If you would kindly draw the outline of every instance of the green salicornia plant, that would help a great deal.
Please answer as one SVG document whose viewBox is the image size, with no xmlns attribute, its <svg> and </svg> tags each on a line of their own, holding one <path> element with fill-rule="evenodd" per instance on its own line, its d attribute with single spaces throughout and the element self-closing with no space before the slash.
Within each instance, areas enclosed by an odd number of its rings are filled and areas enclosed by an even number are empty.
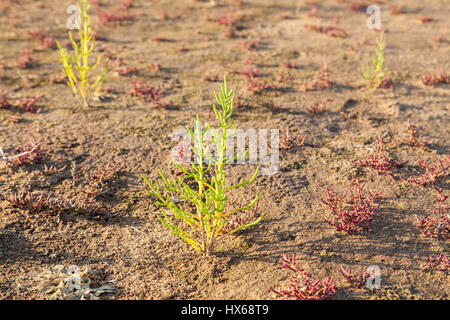
<svg viewBox="0 0 450 320">
<path fill-rule="evenodd" d="M 80 0 L 79 9 L 80 16 L 79 19 L 79 42 L 75 40 L 71 31 L 69 31 L 69 35 L 74 51 L 74 56 L 70 54 L 67 48 L 62 48 L 61 44 L 57 41 L 60 57 L 60 61 L 63 65 L 63 69 L 68 78 L 67 84 L 72 88 L 75 95 L 79 95 L 86 107 L 89 107 L 89 102 L 92 97 L 98 95 L 108 70 L 108 60 L 105 64 L 101 73 L 97 76 L 95 80 L 92 80 L 92 73 L 99 65 L 101 61 L 101 56 L 99 56 L 95 65 L 89 65 L 89 57 L 95 47 L 95 39 L 92 35 L 91 19 L 88 13 L 90 6 L 86 0 Z"/>
<path fill-rule="evenodd" d="M 164 183 L 162 190 L 158 180 L 154 186 L 143 174 L 145 180 L 150 188 L 146 192 L 157 197 L 162 214 L 158 216 L 159 220 L 174 234 L 179 236 L 198 251 L 208 256 L 215 252 L 217 240 L 224 236 L 224 225 L 228 230 L 227 234 L 233 233 L 245 228 L 258 224 L 265 215 L 256 216 L 251 222 L 247 219 L 237 219 L 239 223 L 230 222 L 241 213 L 256 209 L 256 205 L 260 195 L 259 191 L 248 205 L 237 208 L 231 204 L 228 197 L 231 190 L 247 186 L 255 180 L 259 171 L 259 166 L 250 180 L 241 179 L 237 185 L 229 184 L 227 177 L 227 168 L 237 158 L 242 156 L 231 157 L 226 149 L 235 146 L 227 143 L 235 136 L 237 128 L 231 129 L 233 125 L 232 113 L 236 90 L 229 90 L 225 78 L 219 94 L 215 92 L 216 99 L 220 107 L 213 105 L 214 111 L 219 123 L 217 129 L 213 129 L 209 123 L 202 129 L 198 115 L 194 131 L 188 129 L 190 136 L 194 142 L 192 149 L 195 161 L 191 161 L 187 168 L 174 161 L 176 167 L 184 173 L 184 178 L 180 175 L 173 180 L 165 176 L 163 172 L 159 170 L 160 175 Z M 210 156 L 213 149 L 215 156 Z"/>
<path fill-rule="evenodd" d="M 368 88 L 375 89 L 379 87 L 387 71 L 387 70 L 384 66 L 384 58 L 385 41 L 383 38 L 384 33 L 381 33 L 380 37 L 377 41 L 376 55 L 373 58 L 372 64 L 368 63 L 365 67 L 363 66 L 361 67 L 363 75 L 367 82 Z"/>
</svg>

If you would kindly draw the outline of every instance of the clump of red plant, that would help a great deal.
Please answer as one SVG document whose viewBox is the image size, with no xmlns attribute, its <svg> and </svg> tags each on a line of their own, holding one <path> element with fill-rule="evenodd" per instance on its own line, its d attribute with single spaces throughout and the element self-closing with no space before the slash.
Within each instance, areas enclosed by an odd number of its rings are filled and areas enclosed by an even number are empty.
<svg viewBox="0 0 450 320">
<path fill-rule="evenodd" d="M 36 30 L 31 30 L 28 32 L 31 37 L 36 40 L 40 42 L 41 47 L 46 48 L 52 48 L 50 49 L 56 48 L 56 42 L 54 38 L 50 35 L 45 35 L 41 32 Z"/>
<path fill-rule="evenodd" d="M 360 12 L 365 11 L 368 6 L 368 4 L 364 2 L 359 1 L 355 1 L 350 5 L 349 9 L 356 12 Z"/>
<path fill-rule="evenodd" d="M 290 150 L 295 147 L 301 147 L 305 145 L 306 141 L 306 137 L 303 137 L 296 134 L 291 134 L 289 130 L 289 128 L 287 128 L 287 130 L 281 134 L 281 138 L 279 144 L 279 148 L 282 150 Z"/>
<path fill-rule="evenodd" d="M 0 88 L 0 109 L 7 109 L 11 107 L 10 103 L 8 101 L 8 94 L 7 90 Z"/>
<path fill-rule="evenodd" d="M 19 149 L 19 153 L 16 155 L 9 158 L 10 162 L 15 165 L 18 166 L 30 165 L 42 162 L 45 157 L 45 153 L 42 147 L 42 142 L 31 142 L 24 147 Z"/>
<path fill-rule="evenodd" d="M 65 170 L 67 166 L 66 165 L 62 167 L 59 169 L 56 167 L 52 165 L 48 166 L 44 164 L 44 165 L 41 171 L 41 174 L 45 176 L 49 176 L 54 174 L 59 173 Z"/>
<path fill-rule="evenodd" d="M 138 73 L 138 69 L 135 67 L 128 66 L 128 64 L 121 58 L 117 58 L 119 59 L 114 59 L 112 63 L 115 67 L 114 71 L 115 71 L 117 75 L 121 76 L 125 76 L 134 75 Z"/>
<path fill-rule="evenodd" d="M 247 80 L 247 90 L 255 94 L 259 94 L 265 91 L 270 90 L 277 90 L 277 85 L 268 83 L 261 79 L 253 77 L 248 77 Z"/>
<path fill-rule="evenodd" d="M 327 63 L 323 63 L 319 71 L 311 82 L 302 82 L 301 85 L 301 90 L 304 91 L 312 90 L 317 89 L 328 88 L 332 87 L 332 83 L 330 80 L 330 71 L 329 71 Z"/>
<path fill-rule="evenodd" d="M 450 82 L 450 76 L 447 75 L 445 70 L 443 69 L 438 69 L 432 76 L 431 74 L 427 72 L 421 79 L 422 83 L 426 85 L 427 86 L 432 86 L 436 84 L 449 84 Z"/>
<path fill-rule="evenodd" d="M 408 123 L 407 130 L 403 138 L 399 139 L 397 142 L 399 146 L 404 145 L 412 147 L 420 147 L 424 149 L 425 150 L 429 150 L 429 143 L 424 141 L 420 136 L 418 128 L 410 123 Z"/>
<path fill-rule="evenodd" d="M 3 55 L 0 54 L 0 80 L 5 78 L 6 72 L 6 63 L 5 63 Z"/>
<path fill-rule="evenodd" d="M 31 56 L 34 54 L 34 50 L 32 49 L 22 49 L 21 51 L 20 49 L 17 59 L 17 63 L 20 67 L 25 69 L 27 68 L 31 68 L 35 66 L 36 66 L 36 60 Z"/>
<path fill-rule="evenodd" d="M 284 59 L 282 63 L 285 68 L 287 69 L 291 69 L 296 68 L 296 64 L 295 63 L 288 60 L 289 59 Z"/>
<path fill-rule="evenodd" d="M 293 273 L 290 284 L 285 288 L 281 288 L 277 291 L 272 288 L 269 289 L 279 297 L 293 298 L 297 300 L 323 300 L 330 299 L 336 292 L 338 288 L 331 278 L 329 277 L 323 280 L 314 277 L 307 271 L 300 267 L 296 266 L 295 255 L 289 256 L 288 254 L 284 254 L 280 260 L 282 264 L 282 268 L 289 270 Z"/>
<path fill-rule="evenodd" d="M 309 30 L 325 34 L 332 37 L 337 38 L 343 38 L 347 35 L 346 34 L 345 30 L 337 26 L 333 25 L 320 26 L 316 25 L 305 25 L 305 28 Z"/>
<path fill-rule="evenodd" d="M 18 106 L 24 110 L 25 112 L 36 113 L 40 112 L 40 110 L 37 105 L 41 100 L 45 99 L 45 97 L 43 94 L 39 94 L 33 97 L 24 97 L 19 99 Z"/>
<path fill-rule="evenodd" d="M 255 67 L 251 67 L 253 68 L 250 68 L 241 72 L 241 74 L 247 77 L 259 77 L 260 75 L 260 70 Z"/>
<path fill-rule="evenodd" d="M 418 17 L 418 20 L 422 23 L 428 23 L 434 21 L 434 18 L 430 16 L 420 16 L 422 17 Z"/>
<path fill-rule="evenodd" d="M 392 79 L 388 77 L 384 77 L 381 82 L 381 86 L 386 89 L 394 89 L 394 84 Z"/>
<path fill-rule="evenodd" d="M 127 4 L 127 2 L 123 2 L 118 5 L 108 12 L 105 12 L 97 8 L 96 11 L 100 24 L 105 24 L 120 25 L 134 20 L 135 15 L 129 12 L 129 9 L 132 5 L 132 2 L 128 1 L 131 5 Z"/>
<path fill-rule="evenodd" d="M 372 233 L 372 223 L 375 216 L 379 215 L 379 212 L 377 211 L 378 205 L 376 201 L 381 198 L 381 192 L 373 190 L 365 191 L 363 182 L 354 177 L 350 183 L 350 189 L 342 195 L 337 195 L 332 188 L 326 186 L 325 191 L 327 198 L 320 200 L 329 207 L 334 218 L 334 221 L 324 220 L 329 224 L 335 227 L 337 231 L 343 231 L 349 234 L 357 234 L 365 230 Z"/>
<path fill-rule="evenodd" d="M 420 186 L 435 185 L 437 179 L 448 175 L 448 170 L 450 166 L 450 154 L 442 158 L 437 160 L 434 164 L 430 164 L 423 160 L 418 155 L 418 164 L 424 171 L 423 175 L 419 177 L 409 177 L 403 180 Z"/>
<path fill-rule="evenodd" d="M 354 286 L 358 289 L 362 288 L 367 282 L 367 280 L 372 276 L 368 272 L 353 274 L 351 269 L 349 266 L 346 270 L 343 265 L 340 265 L 340 271 L 343 276 L 347 281 L 349 283 Z M 373 269 L 373 273 L 375 272 Z"/>
<path fill-rule="evenodd" d="M 89 176 L 85 185 L 82 191 L 88 195 L 94 197 L 99 195 L 105 192 L 108 188 L 110 183 L 115 176 L 127 166 L 124 165 L 120 166 L 116 164 L 109 162 L 105 167 L 101 167 L 96 170 L 93 174 Z"/>
<path fill-rule="evenodd" d="M 46 212 L 52 214 L 60 214 L 66 212 L 93 213 L 97 210 L 92 207 L 90 207 L 87 201 L 71 201 L 67 199 L 50 194 L 46 196 L 42 193 L 38 194 L 25 191 L 25 192 L 13 194 L 9 196 L 5 196 L 4 199 L 9 202 L 12 206 L 23 210 L 27 210 L 36 213 Z"/>
<path fill-rule="evenodd" d="M 428 265 L 424 266 L 422 270 L 424 270 L 422 271 L 436 269 L 439 271 L 444 272 L 448 272 L 448 271 L 450 267 L 450 263 L 449 259 L 445 254 L 441 253 L 438 257 L 433 257 L 431 256 L 426 259 L 428 263 Z"/>
<path fill-rule="evenodd" d="M 143 80 L 133 79 L 131 81 L 132 89 L 129 94 L 132 96 L 142 96 L 146 102 L 152 103 L 155 106 L 164 109 L 167 107 L 166 103 L 159 101 L 164 97 L 165 91 L 164 85 L 161 83 L 159 87 L 155 87 L 151 85 L 143 83 Z"/>
<path fill-rule="evenodd" d="M 382 174 L 389 177 L 393 178 L 393 170 L 396 169 L 403 168 L 407 163 L 407 161 L 401 162 L 395 160 L 387 156 L 385 148 L 385 143 L 382 137 L 379 137 L 370 156 L 365 160 L 358 160 L 354 162 L 355 165 L 361 167 L 370 167 L 376 171 L 377 175 Z"/>
<path fill-rule="evenodd" d="M 158 61 L 153 62 L 150 66 L 151 68 L 154 72 L 158 72 L 162 70 L 162 66 L 160 62 Z"/>
<path fill-rule="evenodd" d="M 322 98 L 322 100 L 318 103 L 311 106 L 305 109 L 311 113 L 316 114 L 321 114 L 326 111 L 326 110 L 328 103 L 329 102 L 333 101 L 333 99 L 328 97 L 329 98 Z"/>
<path fill-rule="evenodd" d="M 439 189 L 435 187 L 436 192 L 437 196 L 436 202 L 438 202 L 438 207 L 433 210 L 430 216 L 422 217 L 416 216 L 417 222 L 417 227 L 425 237 L 432 238 L 437 240 L 446 239 L 450 239 L 450 206 L 444 204 L 448 197 L 448 195 L 443 195 L 443 189 Z"/>
</svg>

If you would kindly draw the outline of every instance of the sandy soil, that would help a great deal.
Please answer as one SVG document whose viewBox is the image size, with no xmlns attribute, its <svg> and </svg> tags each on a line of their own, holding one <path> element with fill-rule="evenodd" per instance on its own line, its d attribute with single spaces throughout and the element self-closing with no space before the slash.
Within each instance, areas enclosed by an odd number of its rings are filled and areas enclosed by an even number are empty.
<svg viewBox="0 0 450 320">
<path fill-rule="evenodd" d="M 435 193 L 432 187 L 420 187 L 376 174 L 372 169 L 355 167 L 353 160 L 364 159 L 371 153 L 366 147 L 384 134 L 392 158 L 410 162 L 396 172 L 396 177 L 419 173 L 417 155 L 430 162 L 449 154 L 449 85 L 425 86 L 420 79 L 426 72 L 433 73 L 438 66 L 449 71 L 449 9 L 447 0 L 380 1 L 383 27 L 386 31 L 386 64 L 395 89 L 367 90 L 359 66 L 371 59 L 379 33 L 366 28 L 366 14 L 349 10 L 350 1 L 316 1 L 318 18 L 310 15 L 311 4 L 297 5 L 298 1 L 243 0 L 240 6 L 234 1 L 218 0 L 215 6 L 208 1 L 137 1 L 129 10 L 136 18 L 120 25 L 99 25 L 93 9 L 93 21 L 104 40 L 97 43 L 97 52 L 107 52 L 139 70 L 135 77 L 155 85 L 165 84 L 168 109 L 162 110 L 129 95 L 131 76 L 117 76 L 112 67 L 104 87 L 116 89 L 88 109 L 82 108 L 61 76 L 57 50 L 43 48 L 27 34 L 29 30 L 36 29 L 67 43 L 66 8 L 75 1 L 2 1 L 0 19 L 0 50 L 7 68 L 0 86 L 8 91 L 12 103 L 40 93 L 45 95 L 40 114 L 19 111 L 20 122 L 10 121 L 11 110 L 0 110 L 0 145 L 7 154 L 13 154 L 30 140 L 42 140 L 47 156 L 42 164 L 20 167 L 0 166 L 0 299 L 39 299 L 32 274 L 58 264 L 88 266 L 101 272 L 99 282 L 114 281 L 117 291 L 102 297 L 110 299 L 272 299 L 275 295 L 268 290 L 286 283 L 290 274 L 280 268 L 279 259 L 283 253 L 297 253 L 298 264 L 320 278 L 331 276 L 339 288 L 335 299 L 389 298 L 394 299 L 448 299 L 450 291 L 448 273 L 422 270 L 427 257 L 450 253 L 447 240 L 440 241 L 424 238 L 416 227 L 415 215 L 424 215 L 435 207 Z M 306 146 L 280 151 L 280 173 L 272 176 L 260 176 L 247 194 L 262 190 L 259 209 L 266 214 L 261 224 L 227 239 L 222 252 L 209 259 L 202 258 L 180 239 L 170 235 L 156 218 L 157 204 L 145 192 L 141 173 L 156 180 L 158 167 L 174 175 L 169 152 L 174 145 L 169 136 L 174 129 L 192 126 L 196 113 L 205 121 L 214 120 L 211 105 L 224 73 L 244 104 L 236 108 L 235 119 L 240 128 L 275 128 L 309 138 Z M 109 189 L 94 200 L 104 213 L 92 215 L 35 213 L 12 207 L 3 197 L 24 190 L 54 194 L 72 199 L 82 197 L 72 185 L 70 166 L 75 161 L 81 178 L 110 162 L 127 167 L 111 182 Z M 367 186 L 383 192 L 379 217 L 375 218 L 373 234 L 349 235 L 337 231 L 323 221 L 331 215 L 319 199 L 325 196 L 320 186 L 329 185 L 340 191 L 345 190 L 353 175 L 366 180 Z M 338 271 L 341 264 L 361 273 L 371 264 L 381 268 L 382 289 L 375 293 L 350 286 Z M 251 58 L 266 82 L 277 83 L 278 88 L 256 96 L 247 90 L 246 77 L 240 73 L 252 67 L 244 63 Z M 312 80 L 325 58 L 331 73 L 332 87 L 304 92 L 299 82 Z M 417 126 L 422 137 L 431 143 L 430 149 L 394 145 L 396 140 L 404 136 L 408 121 Z M 16 58 L 22 48 L 33 48 L 38 65 L 30 70 L 17 67 Z M 309 30 L 304 26 L 335 24 L 347 32 L 343 39 Z M 306 109 L 324 97 L 333 98 L 324 114 L 311 114 Z M 236 17 L 231 39 L 225 27 L 211 21 L 224 16 Z M 232 171 L 233 179 L 252 174 L 253 166 L 236 166 Z M 44 164 L 67 169 L 49 176 L 40 174 Z M 101 0 L 100 10 L 108 11 L 115 6 L 115 1 Z M 403 5 L 402 13 L 393 14 L 388 10 L 393 3 Z M 448 193 L 449 175 L 436 181 Z M 285 58 L 296 65 L 289 70 L 282 65 Z M 280 72 L 289 72 L 288 78 L 276 82 Z M 163 68 L 155 71 L 150 65 L 158 60 Z M 422 23 L 420 17 L 433 16 L 432 22 Z M 255 48 L 245 48 L 256 39 Z"/>
</svg>

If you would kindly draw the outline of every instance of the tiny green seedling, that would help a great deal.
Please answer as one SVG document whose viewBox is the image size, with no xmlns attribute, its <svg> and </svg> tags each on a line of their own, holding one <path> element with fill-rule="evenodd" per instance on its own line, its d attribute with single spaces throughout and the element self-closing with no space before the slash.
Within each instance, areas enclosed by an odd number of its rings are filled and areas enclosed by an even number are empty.
<svg viewBox="0 0 450 320">
<path fill-rule="evenodd" d="M 98 67 L 101 61 L 101 56 L 99 56 L 95 65 L 91 66 L 89 63 L 89 57 L 95 46 L 95 39 L 92 35 L 91 19 L 88 13 L 90 6 L 86 0 L 80 0 L 79 8 L 80 15 L 79 42 L 75 40 L 71 31 L 69 31 L 69 35 L 74 51 L 74 56 L 70 54 L 67 48 L 62 48 L 61 44 L 57 41 L 60 57 L 60 61 L 63 65 L 63 69 L 68 78 L 67 84 L 72 88 L 75 95 L 79 95 L 83 102 L 85 107 L 89 107 L 89 102 L 92 97 L 98 95 L 108 70 L 108 60 L 105 64 L 101 73 L 96 77 L 95 81 L 91 81 L 92 73 Z"/>
<path fill-rule="evenodd" d="M 376 55 L 373 58 L 372 64 L 367 63 L 366 67 L 362 66 L 362 73 L 367 82 L 367 87 L 373 90 L 379 87 L 383 79 L 386 74 L 387 70 L 384 66 L 384 62 L 385 56 L 384 58 L 385 41 L 383 37 L 385 33 L 381 33 L 380 37 L 377 41 Z"/>
<path fill-rule="evenodd" d="M 216 100 L 221 107 L 213 106 L 216 117 L 219 121 L 218 130 L 213 130 L 209 123 L 204 129 L 197 127 L 195 131 L 188 129 L 190 136 L 195 142 L 192 148 L 197 161 L 190 163 L 190 167 L 186 168 L 175 162 L 176 167 L 184 173 L 185 177 L 178 176 L 174 181 L 168 178 L 159 170 L 160 175 L 164 182 L 163 192 L 158 181 L 153 185 L 146 177 L 142 176 L 150 188 L 145 192 L 157 197 L 162 214 L 158 216 L 163 225 L 169 229 L 171 233 L 177 235 L 198 251 L 208 256 L 214 253 L 217 240 L 224 234 L 224 226 L 239 214 L 255 208 L 260 195 L 259 192 L 247 206 L 235 208 L 229 204 L 228 195 L 231 190 L 246 186 L 255 181 L 259 171 L 259 166 L 250 180 L 246 181 L 242 178 L 237 185 L 227 185 L 227 167 L 233 160 L 227 158 L 227 141 L 235 135 L 237 128 L 231 129 L 233 125 L 232 113 L 236 90 L 229 90 L 225 79 L 219 94 L 215 93 Z M 252 221 L 248 221 L 233 226 L 228 233 L 233 233 L 257 224 L 262 220 L 263 214 Z M 210 141 L 207 137 L 207 131 L 213 132 L 212 145 L 216 152 L 216 157 L 210 157 Z M 195 180 L 195 186 L 185 180 Z M 200 119 L 197 115 L 197 125 Z"/>
</svg>

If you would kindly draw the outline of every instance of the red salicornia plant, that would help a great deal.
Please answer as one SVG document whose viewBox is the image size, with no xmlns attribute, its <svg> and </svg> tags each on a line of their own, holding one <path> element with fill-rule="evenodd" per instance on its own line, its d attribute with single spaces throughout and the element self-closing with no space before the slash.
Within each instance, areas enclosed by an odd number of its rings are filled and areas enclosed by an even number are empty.
<svg viewBox="0 0 450 320">
<path fill-rule="evenodd" d="M 341 273 L 347 281 L 349 283 L 354 286 L 358 289 L 362 288 L 367 282 L 367 280 L 372 276 L 367 272 L 366 272 L 358 274 L 353 274 L 351 269 L 350 267 L 346 269 L 342 264 L 340 267 L 340 271 Z"/>
<path fill-rule="evenodd" d="M 323 63 L 325 64 L 322 64 L 320 69 L 313 80 L 309 82 L 302 82 L 300 86 L 301 90 L 304 91 L 308 91 L 317 89 L 328 88 L 332 87 L 333 84 L 330 79 L 330 71 L 329 71 L 327 63 Z"/>
<path fill-rule="evenodd" d="M 40 42 L 41 47 L 46 48 L 52 48 L 50 49 L 56 48 L 57 45 L 55 39 L 50 35 L 45 35 L 41 32 L 36 30 L 31 30 L 28 32 L 31 37 L 36 40 Z"/>
<path fill-rule="evenodd" d="M 22 49 L 19 53 L 17 57 L 17 63 L 20 67 L 25 69 L 35 67 L 37 62 L 36 61 L 32 56 L 34 54 L 34 50 L 32 49 Z"/>
<path fill-rule="evenodd" d="M 43 161 L 45 157 L 44 152 L 42 148 L 42 142 L 30 142 L 28 145 L 20 149 L 18 154 L 10 158 L 11 162 L 12 163 L 17 166 L 31 165 L 34 164 L 39 163 Z"/>
<path fill-rule="evenodd" d="M 310 107 L 306 108 L 306 110 L 313 114 L 320 114 L 326 111 L 326 110 L 328 103 L 329 102 L 333 101 L 333 99 L 328 97 L 329 98 L 322 98 L 322 99 L 319 103 L 315 104 Z"/>
<path fill-rule="evenodd" d="M 10 104 L 8 101 L 8 94 L 7 90 L 0 88 L 0 109 L 6 109 L 10 108 L 11 105 Z"/>
<path fill-rule="evenodd" d="M 448 195 L 443 195 L 443 189 L 439 189 L 435 187 L 437 195 L 436 203 L 437 202 L 439 206 L 432 211 L 430 216 L 422 217 L 417 216 L 417 227 L 422 233 L 426 237 L 435 239 L 439 240 L 444 239 L 450 239 L 450 206 L 444 204 L 448 197 Z"/>
<path fill-rule="evenodd" d="M 305 145 L 306 141 L 306 137 L 303 137 L 296 134 L 291 134 L 289 130 L 289 128 L 287 128 L 285 132 L 282 132 L 280 141 L 279 146 L 280 150 L 289 150 L 295 147 L 301 147 Z"/>
<path fill-rule="evenodd" d="M 86 200 L 80 201 L 71 201 L 62 197 L 59 197 L 52 194 L 46 195 L 42 193 L 38 194 L 27 191 L 21 193 L 13 194 L 4 198 L 8 202 L 14 207 L 24 210 L 27 210 L 34 213 L 39 213 L 60 214 L 66 212 L 91 213 L 95 213 L 97 209 L 90 207 Z"/>
<path fill-rule="evenodd" d="M 162 84 L 158 87 L 153 86 L 145 83 L 141 80 L 135 79 L 131 80 L 132 89 L 129 94 L 132 96 L 142 96 L 146 102 L 152 103 L 154 106 L 165 109 L 168 105 L 160 100 L 164 97 L 165 91 L 164 85 Z"/>
<path fill-rule="evenodd" d="M 350 188 L 344 195 L 337 195 L 334 190 L 327 186 L 325 189 L 326 199 L 321 199 L 322 202 L 329 207 L 334 218 L 332 221 L 328 220 L 325 220 L 327 223 L 335 227 L 337 231 L 343 231 L 349 234 L 357 234 L 365 230 L 372 233 L 372 223 L 375 216 L 379 215 L 377 209 L 378 205 L 376 201 L 381 198 L 381 192 L 372 190 L 366 191 L 364 189 L 364 184 L 356 178 L 353 178 L 350 184 Z"/>
<path fill-rule="evenodd" d="M 272 288 L 269 289 L 279 297 L 293 298 L 297 300 L 323 300 L 330 299 L 336 292 L 338 288 L 331 278 L 329 277 L 323 280 L 315 278 L 311 274 L 300 267 L 296 266 L 295 255 L 290 256 L 285 253 L 281 259 L 282 268 L 289 270 L 293 273 L 290 284 L 285 288 L 281 288 L 277 291 Z"/>
<path fill-rule="evenodd" d="M 450 263 L 449 259 L 445 254 L 441 253 L 438 257 L 433 257 L 431 256 L 427 258 L 428 265 L 424 266 L 423 268 L 424 272 L 426 270 L 430 270 L 435 269 L 442 272 L 448 272 L 448 271 L 450 267 Z"/>
<path fill-rule="evenodd" d="M 107 190 L 112 179 L 122 170 L 127 166 L 123 165 L 122 166 L 108 162 L 106 166 L 98 168 L 93 174 L 88 177 L 87 181 L 83 190 L 87 195 L 96 197 L 95 196 L 99 195 Z"/>
<path fill-rule="evenodd" d="M 423 175 L 419 177 L 411 177 L 404 179 L 409 182 L 420 186 L 435 185 L 437 179 L 448 175 L 448 170 L 450 166 L 450 154 L 442 158 L 437 160 L 434 164 L 430 164 L 423 160 L 418 155 L 418 163 L 420 167 L 424 169 Z"/>
<path fill-rule="evenodd" d="M 19 102 L 18 103 L 19 107 L 23 109 L 26 112 L 34 113 L 38 113 L 40 110 L 37 105 L 40 101 L 44 99 L 46 97 L 42 94 L 39 94 L 33 97 L 26 97 L 20 98 Z"/>
<path fill-rule="evenodd" d="M 422 83 L 426 85 L 427 86 L 433 86 L 436 84 L 446 84 L 450 83 L 450 76 L 447 75 L 445 70 L 441 69 L 439 69 L 433 74 L 431 74 L 427 72 L 421 79 Z"/>
<path fill-rule="evenodd" d="M 372 154 L 365 160 L 359 160 L 355 161 L 355 166 L 366 167 L 370 167 L 376 171 L 377 175 L 382 174 L 389 177 L 393 178 L 392 174 L 394 169 L 401 168 L 405 166 L 408 161 L 400 162 L 393 159 L 387 156 L 386 154 L 384 141 L 382 137 L 379 137 L 373 150 Z"/>
</svg>

